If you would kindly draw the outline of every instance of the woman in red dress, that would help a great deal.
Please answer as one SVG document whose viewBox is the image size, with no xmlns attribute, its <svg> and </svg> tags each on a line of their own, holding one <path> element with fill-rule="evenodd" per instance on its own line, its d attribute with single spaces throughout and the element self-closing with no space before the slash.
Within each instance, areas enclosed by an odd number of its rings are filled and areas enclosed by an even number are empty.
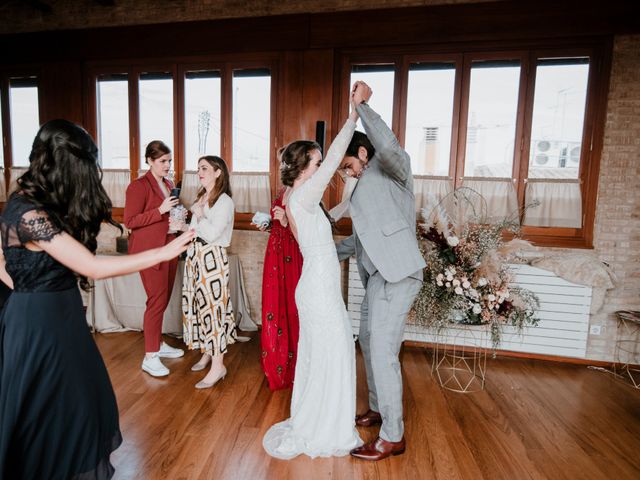
<svg viewBox="0 0 640 480">
<path fill-rule="evenodd" d="M 289 227 L 282 200 L 285 196 L 286 189 L 283 189 L 273 203 L 271 211 L 273 220 L 265 254 L 262 293 L 262 320 L 261 343 L 262 350 L 261 363 L 271 390 L 290 388 L 294 379 L 299 331 L 298 311 L 295 302 L 295 290 L 302 271 L 302 257 L 298 244 Z"/>
</svg>

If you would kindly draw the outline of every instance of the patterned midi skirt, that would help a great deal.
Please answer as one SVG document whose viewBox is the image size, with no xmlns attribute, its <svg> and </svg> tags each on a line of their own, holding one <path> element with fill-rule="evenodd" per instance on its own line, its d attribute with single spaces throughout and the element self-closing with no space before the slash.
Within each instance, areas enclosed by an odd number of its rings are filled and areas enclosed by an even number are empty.
<svg viewBox="0 0 640 480">
<path fill-rule="evenodd" d="M 226 249 L 216 245 L 208 244 L 198 238 L 191 245 L 187 251 L 187 257 L 185 263 L 182 296 L 183 330 L 183 340 L 190 349 L 198 349 L 202 352 L 216 356 L 227 352 L 228 345 L 236 342 L 236 328 L 233 309 L 229 289 L 229 265 Z"/>
</svg>

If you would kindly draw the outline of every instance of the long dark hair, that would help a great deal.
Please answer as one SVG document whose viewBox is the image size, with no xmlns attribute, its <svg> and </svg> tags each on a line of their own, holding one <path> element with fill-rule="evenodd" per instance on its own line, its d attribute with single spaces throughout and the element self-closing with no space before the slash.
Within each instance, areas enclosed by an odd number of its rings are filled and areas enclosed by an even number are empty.
<svg viewBox="0 0 640 480">
<path fill-rule="evenodd" d="M 209 208 L 213 206 L 221 195 L 225 193 L 230 197 L 232 196 L 229 172 L 226 164 L 224 160 L 217 156 L 204 156 L 199 158 L 198 163 L 199 164 L 201 160 L 205 160 L 213 167 L 215 171 L 220 170 L 223 172 L 217 177 L 214 187 L 211 191 L 207 200 Z M 206 192 L 203 186 L 199 191 L 196 198 L 196 203 Z"/>
<path fill-rule="evenodd" d="M 297 140 L 280 149 L 278 153 L 280 160 L 280 164 L 281 182 L 285 185 L 291 187 L 300 174 L 307 168 L 312 159 L 311 155 L 314 150 L 321 152 L 321 147 L 317 142 L 308 140 Z M 335 220 L 330 216 L 322 201 L 318 204 L 331 224 L 332 231 L 337 231 Z"/>
<path fill-rule="evenodd" d="M 112 218 L 111 213 L 112 203 L 101 183 L 102 171 L 98 162 L 98 149 L 90 136 L 83 128 L 66 120 L 59 119 L 46 122 L 38 132 L 34 140 L 29 158 L 29 168 L 17 181 L 17 191 L 47 213 L 52 221 L 94 253 L 97 248 L 97 236 L 103 221 L 122 229 Z M 83 289 L 88 289 L 87 278 L 80 275 L 80 283 Z"/>
</svg>

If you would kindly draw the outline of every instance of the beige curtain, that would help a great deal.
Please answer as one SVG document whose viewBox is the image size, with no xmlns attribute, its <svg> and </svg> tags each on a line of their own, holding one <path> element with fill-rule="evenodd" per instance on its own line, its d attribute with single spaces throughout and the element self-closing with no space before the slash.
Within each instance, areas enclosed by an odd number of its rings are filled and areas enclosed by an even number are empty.
<svg viewBox="0 0 640 480">
<path fill-rule="evenodd" d="M 182 180 L 180 197 L 181 203 L 185 205 L 188 209 L 194 203 L 197 192 L 200 187 L 199 180 L 196 171 L 184 171 L 182 176 Z"/>
<path fill-rule="evenodd" d="M 472 207 L 466 202 L 461 202 L 462 218 L 478 217 L 482 222 L 493 223 L 501 221 L 507 218 L 518 221 L 518 207 L 517 196 L 513 180 L 510 178 L 492 178 L 464 177 L 462 186 L 467 187 L 481 195 L 485 202 L 474 203 Z"/>
<path fill-rule="evenodd" d="M 453 181 L 448 177 L 422 176 L 414 176 L 414 191 L 416 212 L 420 212 L 427 205 L 434 205 L 438 203 L 447 195 L 453 191 Z"/>
<path fill-rule="evenodd" d="M 267 172 L 254 173 L 232 172 L 230 176 L 231 189 L 236 212 L 243 213 L 250 213 L 258 211 L 269 212 L 271 204 L 271 194 L 269 176 Z M 185 206 L 190 207 L 193 203 L 200 187 L 197 172 L 191 171 L 183 171 L 182 181 L 181 200 Z"/>
<path fill-rule="evenodd" d="M 271 191 L 270 186 L 269 173 L 239 172 L 232 172 L 230 178 L 234 204 L 236 212 L 240 212 L 249 213 L 258 211 L 269 212 L 271 204 Z"/>
<path fill-rule="evenodd" d="M 582 228 L 582 202 L 580 181 L 576 179 L 562 179 L 556 178 L 536 179 L 528 178 L 526 192 L 526 204 L 536 201 L 540 202 L 538 206 L 528 208 L 525 214 L 524 224 L 532 226 L 559 227 Z"/>
<path fill-rule="evenodd" d="M 125 205 L 126 190 L 131 181 L 130 174 L 130 170 L 126 169 L 111 169 L 107 170 L 103 170 L 102 184 L 110 198 L 112 202 L 113 207 L 119 208 L 123 208 Z"/>
</svg>

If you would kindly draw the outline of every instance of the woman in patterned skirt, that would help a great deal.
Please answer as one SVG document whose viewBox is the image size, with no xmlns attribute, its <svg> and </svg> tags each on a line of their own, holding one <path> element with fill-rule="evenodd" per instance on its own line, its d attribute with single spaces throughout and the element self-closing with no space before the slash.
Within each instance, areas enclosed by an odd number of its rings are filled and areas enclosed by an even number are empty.
<svg viewBox="0 0 640 480">
<path fill-rule="evenodd" d="M 232 201 L 228 169 L 224 161 L 216 156 L 204 156 L 198 160 L 198 175 L 201 188 L 191 209 L 193 214 L 190 226 L 196 233 L 196 238 L 187 251 L 184 274 L 182 309 L 183 313 L 183 331 L 185 344 L 191 349 L 199 349 L 203 354 L 201 358 L 190 370 L 195 371 L 204 370 L 210 362 L 209 372 L 195 387 L 199 389 L 209 388 L 226 375 L 226 369 L 223 363 L 223 358 L 228 345 L 236 342 L 235 322 L 229 290 L 229 265 L 226 249 L 230 244 L 233 229 L 234 213 L 234 205 Z"/>
</svg>

